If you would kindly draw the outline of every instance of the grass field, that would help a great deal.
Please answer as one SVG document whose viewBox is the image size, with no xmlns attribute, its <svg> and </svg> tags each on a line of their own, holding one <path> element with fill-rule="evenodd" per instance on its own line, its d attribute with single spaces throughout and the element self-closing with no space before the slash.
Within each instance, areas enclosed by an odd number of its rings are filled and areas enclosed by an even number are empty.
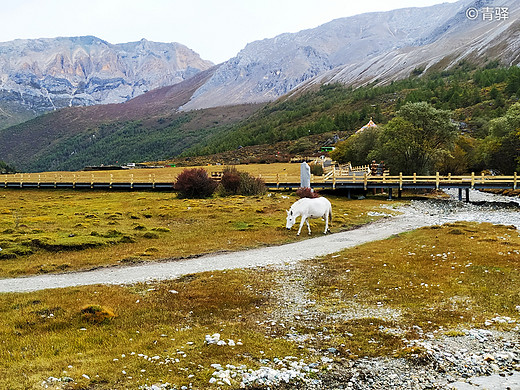
<svg viewBox="0 0 520 390">
<path fill-rule="evenodd" d="M 134 389 L 155 384 L 164 388 L 238 388 L 242 377 L 230 378 L 231 386 L 209 383 L 216 370 L 212 364 L 231 365 L 230 371 L 255 369 L 263 365 L 278 367 L 289 359 L 317 362 L 317 375 L 326 373 L 327 365 L 320 359 L 329 347 L 339 352 L 328 356 L 337 364 L 345 364 L 359 356 L 400 356 L 415 359 L 421 351 L 410 347 L 407 341 L 431 335 L 458 335 L 461 329 L 472 326 L 485 327 L 486 322 L 502 329 L 511 329 L 515 324 L 501 324 L 492 320 L 500 316 L 518 319 L 517 305 L 520 297 L 520 273 L 519 268 L 520 238 L 517 230 L 510 227 L 471 223 L 458 223 L 424 228 L 289 267 L 193 274 L 174 281 L 126 286 L 94 286 L 20 294 L 0 294 L 0 387 L 7 389 L 39 389 L 44 381 L 49 388 L 84 389 Z M 226 345 L 204 344 L 205 336 L 219 332 Z"/>
<path fill-rule="evenodd" d="M 31 173 L 23 173 L 2 175 L 0 181 L 25 182 L 89 182 L 141 182 L 169 182 L 173 183 L 178 175 L 184 170 L 191 168 L 167 166 L 163 168 L 150 168 L 100 171 L 70 171 Z M 300 164 L 282 163 L 275 163 L 271 164 L 255 164 L 241 165 L 235 166 L 241 171 L 247 172 L 255 176 L 275 175 L 277 174 L 290 176 L 299 180 L 300 168 Z M 221 172 L 225 166 L 219 165 L 200 166 L 209 172 Z"/>
<path fill-rule="evenodd" d="M 298 198 L 278 192 L 256 197 L 216 197 L 208 199 L 178 199 L 174 193 L 109 192 L 92 192 L 49 190 L 1 190 L 0 198 L 0 278 L 31 274 L 68 271 L 170 258 L 179 258 L 220 251 L 228 251 L 284 243 L 297 240 L 295 229 L 288 232 L 285 228 L 285 210 Z M 340 231 L 378 219 L 366 213 L 376 211 L 389 201 L 378 198 L 351 201 L 335 196 L 330 196 L 334 212 L 332 231 Z M 313 229 L 315 235 L 319 234 L 319 226 Z M 322 221 L 312 221 L 316 227 Z"/>
<path fill-rule="evenodd" d="M 520 238 L 516 228 L 472 223 L 454 223 L 425 228 L 297 264 L 269 268 L 210 272 L 185 276 L 177 280 L 122 286 L 89 286 L 0 296 L 0 388 L 17 390 L 42 388 L 76 390 L 151 389 L 153 385 L 166 389 L 239 388 L 244 375 L 265 365 L 279 369 L 306 364 L 313 369 L 307 374 L 316 377 L 326 374 L 330 363 L 341 365 L 362 356 L 382 356 L 418 359 L 424 351 L 410 345 L 410 340 L 441 335 L 459 335 L 464 327 L 496 327 L 508 331 L 519 321 L 517 306 L 520 296 Z M 173 193 L 36 190 L 0 190 L 0 277 L 78 270 L 272 245 L 304 239 L 285 229 L 285 210 L 297 199 L 293 193 L 274 192 L 254 197 L 215 197 L 207 199 L 180 199 Z M 333 233 L 373 221 L 382 205 L 395 204 L 377 196 L 357 201 L 327 194 L 333 205 Z M 218 333 L 224 345 L 207 344 L 207 336 Z M 254 175 L 273 173 L 257 165 L 249 168 Z M 319 235 L 323 221 L 312 221 L 314 235 Z"/>
</svg>

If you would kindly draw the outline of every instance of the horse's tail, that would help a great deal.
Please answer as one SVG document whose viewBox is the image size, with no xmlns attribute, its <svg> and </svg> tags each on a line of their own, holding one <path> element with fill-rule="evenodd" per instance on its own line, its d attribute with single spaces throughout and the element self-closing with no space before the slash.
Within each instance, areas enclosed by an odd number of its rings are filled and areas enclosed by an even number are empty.
<svg viewBox="0 0 520 390">
<path fill-rule="evenodd" d="M 332 222 L 332 208 L 330 205 L 329 209 L 328 214 L 329 212 L 329 222 Z"/>
</svg>

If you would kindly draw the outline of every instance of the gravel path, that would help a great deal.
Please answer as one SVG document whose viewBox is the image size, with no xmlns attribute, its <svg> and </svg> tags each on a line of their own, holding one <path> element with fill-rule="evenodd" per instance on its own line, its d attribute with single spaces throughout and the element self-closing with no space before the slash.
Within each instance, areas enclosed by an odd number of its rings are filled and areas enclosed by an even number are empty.
<svg viewBox="0 0 520 390">
<path fill-rule="evenodd" d="M 425 226 L 461 220 L 498 223 L 520 227 L 520 206 L 518 199 L 480 193 L 472 190 L 470 200 L 485 203 L 475 204 L 468 204 L 454 200 L 413 201 L 410 205 L 399 208 L 403 215 L 386 218 L 354 230 L 313 238 L 290 244 L 222 254 L 210 255 L 181 260 L 159 262 L 133 266 L 104 268 L 91 271 L 46 275 L 42 275 L 0 280 L 0 292 L 26 292 L 46 289 L 98 284 L 127 284 L 157 280 L 174 279 L 186 274 L 217 270 L 253 267 L 295 262 L 333 253 L 368 242 L 384 239 L 392 235 Z M 449 194 L 454 198 L 455 190 Z"/>
</svg>

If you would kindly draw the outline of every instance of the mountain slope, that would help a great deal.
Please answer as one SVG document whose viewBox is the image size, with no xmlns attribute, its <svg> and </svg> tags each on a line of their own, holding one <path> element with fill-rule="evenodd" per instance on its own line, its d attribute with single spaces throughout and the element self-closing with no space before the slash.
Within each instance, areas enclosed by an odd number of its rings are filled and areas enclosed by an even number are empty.
<svg viewBox="0 0 520 390">
<path fill-rule="evenodd" d="M 509 17 L 505 20 L 484 21 L 480 19 L 472 20 L 468 19 L 464 8 L 438 29 L 443 34 L 437 34 L 435 40 L 422 46 L 401 48 L 373 57 L 366 61 L 340 66 L 328 71 L 300 86 L 300 90 L 304 90 L 310 87 L 335 82 L 357 86 L 371 83 L 384 84 L 410 76 L 414 72 L 424 72 L 449 69 L 464 60 L 481 66 L 490 59 L 498 59 L 504 66 L 520 65 L 520 5 L 516 0 L 507 1 L 489 1 L 485 4 L 492 9 L 498 4 L 507 7 Z M 475 8 L 484 2 L 478 0 L 471 4 Z"/>
<path fill-rule="evenodd" d="M 178 84 L 157 89 L 144 94 L 125 103 L 66 108 L 48 113 L 21 124 L 0 130 L 0 160 L 8 161 L 18 167 L 24 168 L 28 166 L 41 155 L 52 152 L 56 146 L 65 140 L 87 132 L 102 126 L 108 127 L 127 122 L 152 118 L 169 117 L 175 114 L 179 106 L 184 105 L 194 91 L 212 76 L 217 66 L 197 74 L 191 78 Z"/>
<path fill-rule="evenodd" d="M 283 34 L 274 38 L 250 43 L 235 57 L 224 63 L 210 80 L 196 92 L 190 102 L 183 107 L 184 110 L 248 102 L 263 102 L 273 100 L 287 93 L 303 82 L 338 66 L 362 62 L 377 55 L 388 52 L 397 48 L 418 45 L 440 34 L 439 27 L 444 25 L 450 18 L 463 8 L 468 1 L 464 0 L 456 3 L 446 3 L 430 7 L 401 9 L 388 12 L 369 13 L 335 20 L 318 27 L 292 34 Z"/>
<path fill-rule="evenodd" d="M 178 83 L 213 65 L 185 46 L 178 43 L 160 43 L 143 40 L 136 42 L 114 45 L 93 36 L 45 39 L 17 40 L 0 43 L 0 92 L 2 96 L 2 103 L 8 101 L 19 104 L 27 110 L 37 114 L 69 106 L 85 106 L 97 104 L 120 103 L 153 89 Z M 3 120 L 0 116 L 0 127 Z"/>
</svg>

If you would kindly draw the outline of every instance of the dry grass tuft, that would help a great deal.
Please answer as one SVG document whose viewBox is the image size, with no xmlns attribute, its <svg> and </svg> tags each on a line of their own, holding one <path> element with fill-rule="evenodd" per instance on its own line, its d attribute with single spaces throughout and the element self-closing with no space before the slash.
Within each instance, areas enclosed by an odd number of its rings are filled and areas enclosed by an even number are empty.
<svg viewBox="0 0 520 390">
<path fill-rule="evenodd" d="M 80 313 L 83 320 L 89 323 L 94 324 L 105 324 L 117 316 L 111 310 L 98 305 L 89 305 L 81 309 Z"/>
</svg>

